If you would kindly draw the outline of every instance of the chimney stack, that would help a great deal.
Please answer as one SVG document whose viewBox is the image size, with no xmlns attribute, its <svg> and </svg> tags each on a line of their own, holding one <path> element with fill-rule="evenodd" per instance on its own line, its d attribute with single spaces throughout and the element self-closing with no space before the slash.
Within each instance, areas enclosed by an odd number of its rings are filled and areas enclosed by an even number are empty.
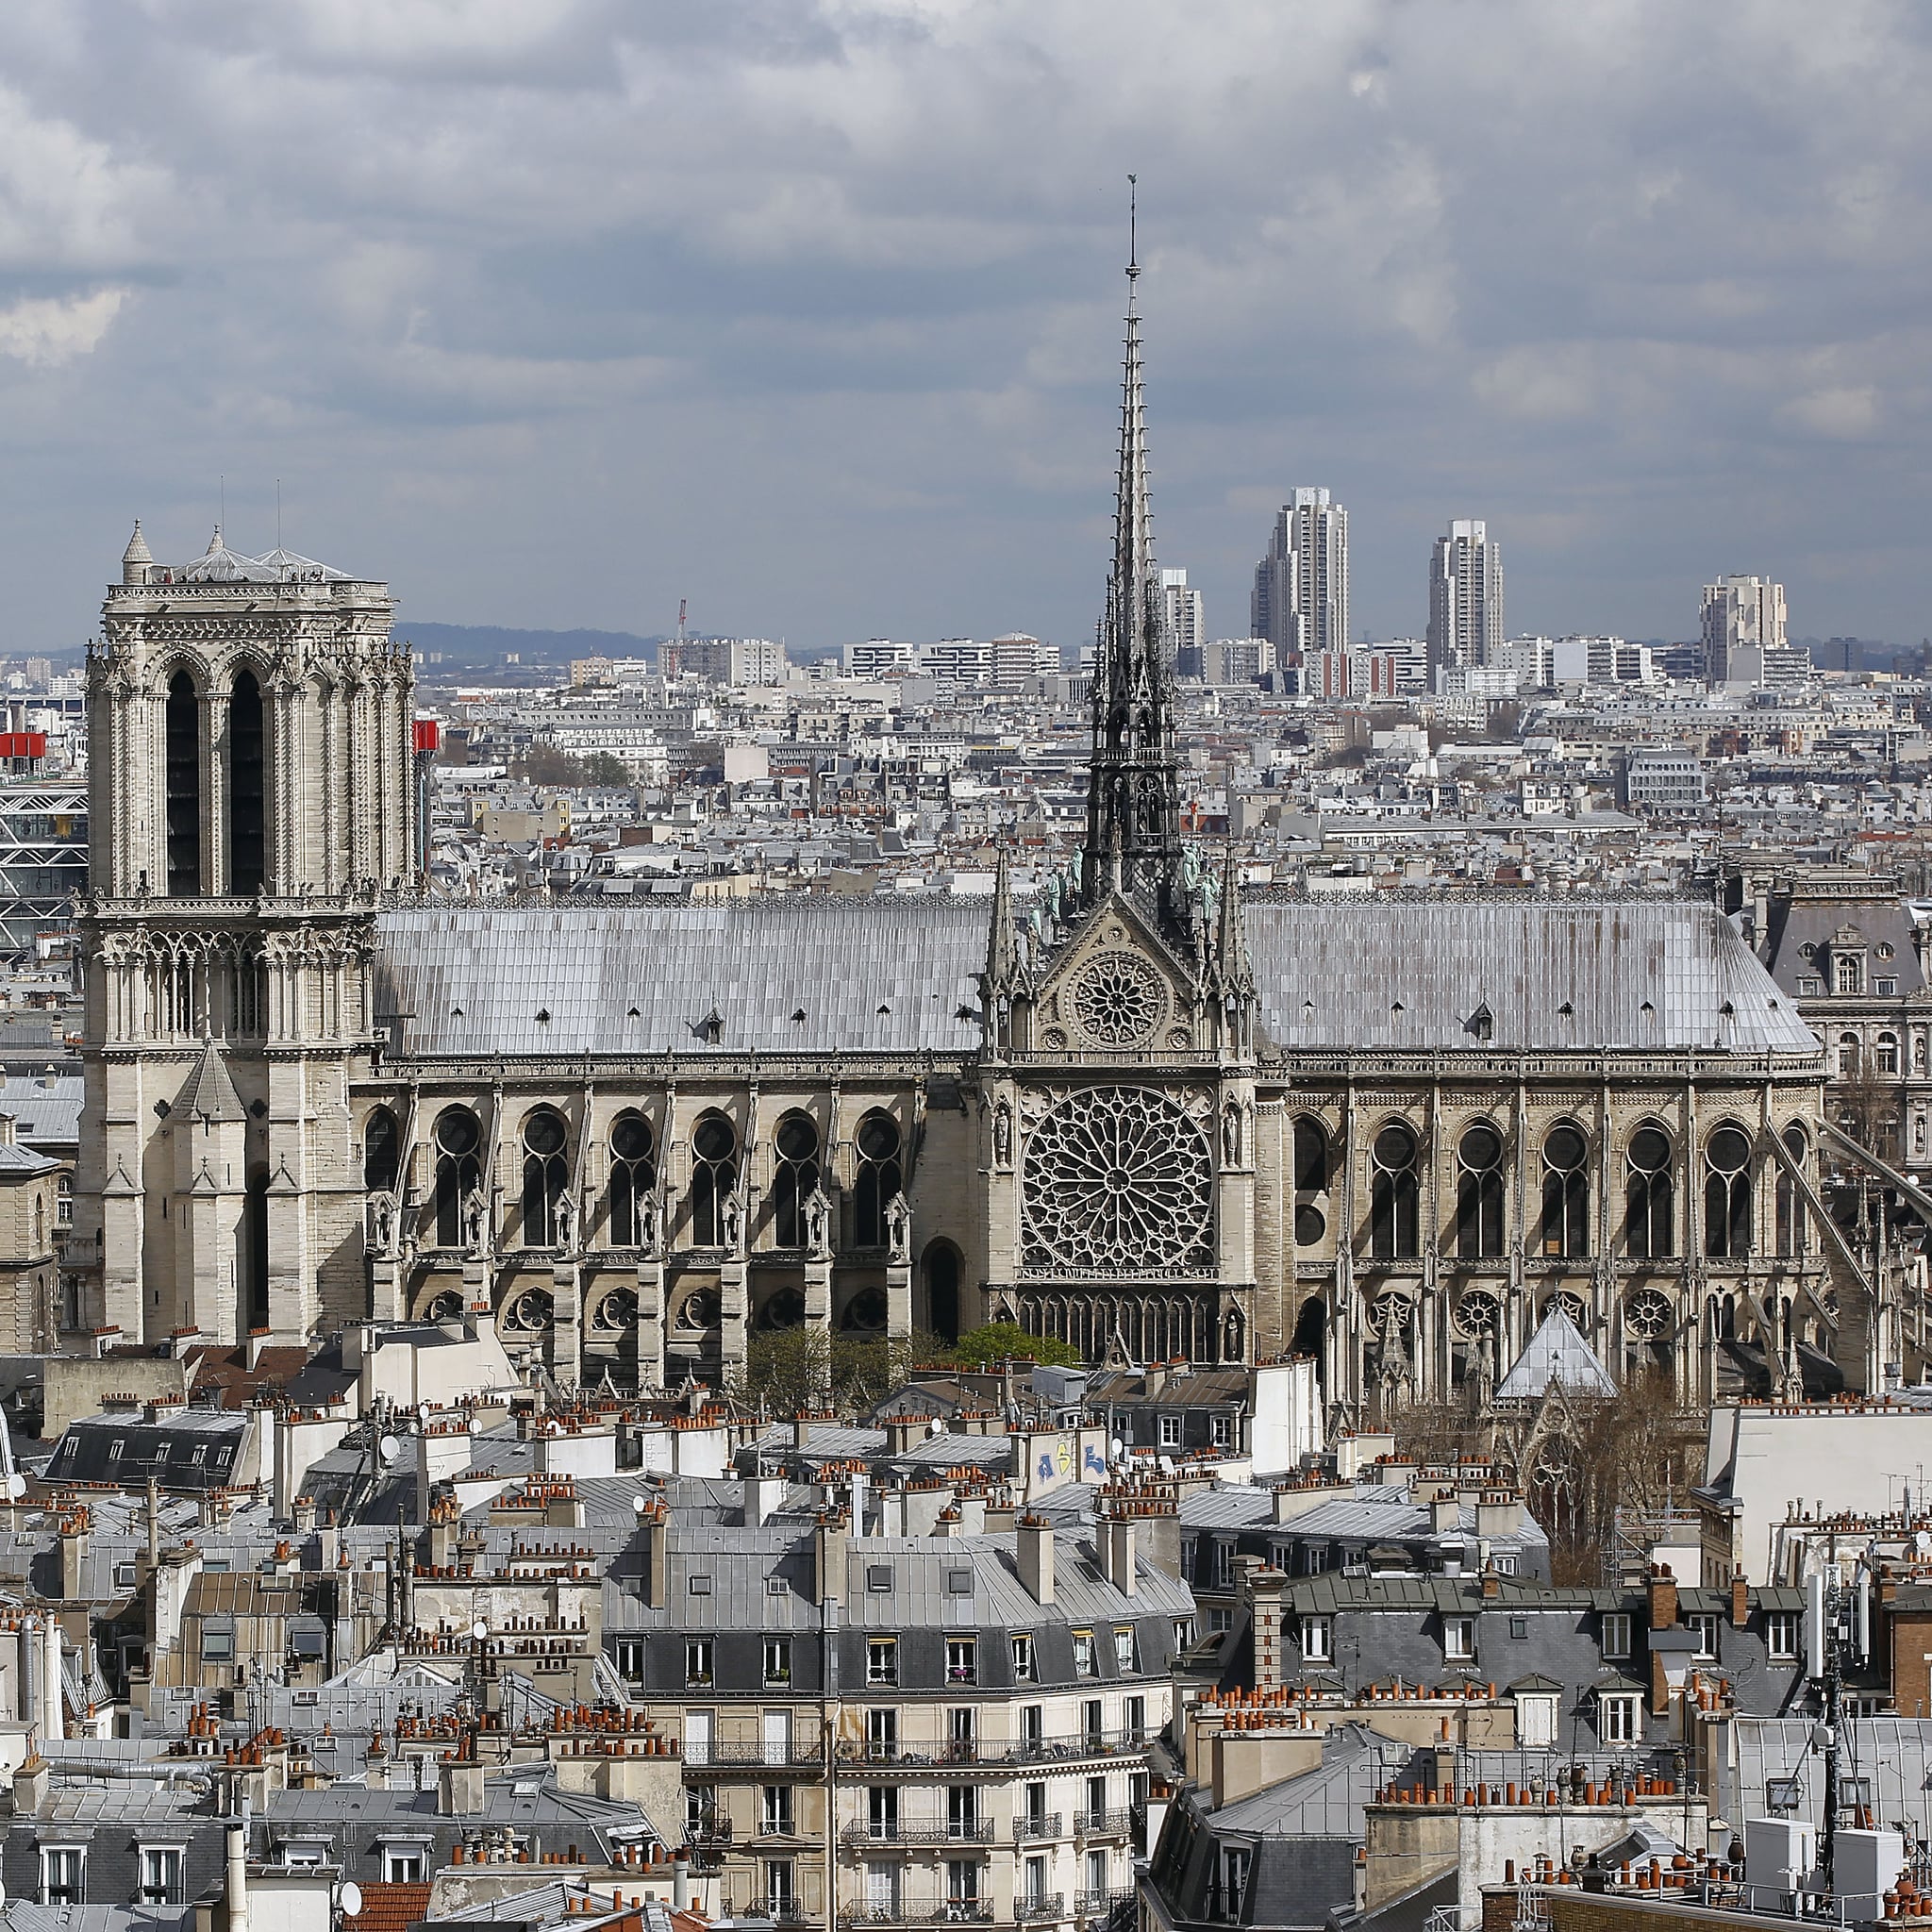
<svg viewBox="0 0 1932 1932">
<path fill-rule="evenodd" d="M 1038 1604 L 1048 1607 L 1055 1602 L 1055 1550 L 1053 1530 L 1048 1522 L 1037 1514 L 1030 1513 L 1020 1518 L 1016 1529 L 1017 1566 L 1021 1579 Z"/>
</svg>

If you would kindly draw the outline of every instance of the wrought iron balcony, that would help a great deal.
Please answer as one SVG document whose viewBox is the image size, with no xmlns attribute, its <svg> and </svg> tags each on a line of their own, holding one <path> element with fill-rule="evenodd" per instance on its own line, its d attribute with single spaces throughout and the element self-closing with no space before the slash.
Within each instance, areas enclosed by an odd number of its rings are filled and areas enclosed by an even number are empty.
<svg viewBox="0 0 1932 1932">
<path fill-rule="evenodd" d="M 1066 1917 L 1064 1895 L 1057 1892 L 1048 1894 L 1024 1894 L 1016 1901 L 1014 1914 L 1017 1923 L 1028 1924 Z"/>
<path fill-rule="evenodd" d="M 913 1846 L 954 1844 L 990 1844 L 994 1835 L 991 1821 L 979 1819 L 974 1821 L 925 1823 L 909 1821 L 887 1824 L 860 1821 L 848 1824 L 841 1834 L 841 1841 L 849 1845 L 890 1847 L 893 1845 Z"/>
<path fill-rule="evenodd" d="M 1074 1831 L 1079 1836 L 1125 1836 L 1132 1830 L 1132 1815 L 1128 1809 L 1077 1810 L 1074 1815 Z"/>
<path fill-rule="evenodd" d="M 1014 1842 L 1030 1842 L 1060 1839 L 1062 1835 L 1062 1819 L 1060 1813 L 1055 1812 L 1016 1819 L 1013 1827 Z"/>
</svg>

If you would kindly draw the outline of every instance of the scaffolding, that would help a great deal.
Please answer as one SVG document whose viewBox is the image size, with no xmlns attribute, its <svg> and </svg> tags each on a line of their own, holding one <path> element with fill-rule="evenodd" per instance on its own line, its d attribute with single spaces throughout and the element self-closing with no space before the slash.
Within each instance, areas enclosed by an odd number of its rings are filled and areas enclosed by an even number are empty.
<svg viewBox="0 0 1932 1932">
<path fill-rule="evenodd" d="M 0 948 L 16 959 L 31 958 L 42 935 L 62 935 L 69 929 L 75 897 L 87 888 L 89 823 L 86 787 L 82 784 L 0 783 Z"/>
</svg>

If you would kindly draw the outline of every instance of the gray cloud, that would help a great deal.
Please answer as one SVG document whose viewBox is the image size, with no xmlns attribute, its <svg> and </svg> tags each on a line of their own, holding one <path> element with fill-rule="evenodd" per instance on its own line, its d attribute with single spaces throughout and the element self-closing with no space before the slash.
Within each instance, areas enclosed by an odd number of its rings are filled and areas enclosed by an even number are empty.
<svg viewBox="0 0 1932 1932">
<path fill-rule="evenodd" d="M 1207 588 L 1216 631 L 1244 628 L 1246 575 L 1284 489 L 1326 482 L 1352 508 L 1357 621 L 1383 634 L 1420 627 L 1428 539 L 1448 515 L 1487 515 L 1504 538 L 1513 626 L 1686 635 L 1707 575 L 1762 568 L 1786 578 L 1797 630 L 1916 638 L 1926 629 L 1928 14 L 1907 0 L 1726 0 L 1695 8 L 1646 0 L 1228 0 L 1186 8 L 1162 0 L 17 0 L 0 15 L 0 542 L 15 586 L 8 648 L 81 637 L 133 514 L 170 550 L 199 547 L 224 475 L 236 541 L 267 543 L 278 475 L 292 545 L 390 576 L 413 615 L 444 620 L 663 628 L 684 593 L 701 623 L 818 641 L 1029 626 L 1066 642 L 1089 633 L 1106 551 L 1124 172 L 1141 174 L 1159 551 Z"/>
</svg>

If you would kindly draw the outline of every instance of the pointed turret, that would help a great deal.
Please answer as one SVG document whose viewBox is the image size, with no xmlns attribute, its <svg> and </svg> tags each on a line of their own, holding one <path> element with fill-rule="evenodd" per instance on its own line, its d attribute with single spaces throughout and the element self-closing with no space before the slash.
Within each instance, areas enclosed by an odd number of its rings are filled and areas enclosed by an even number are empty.
<svg viewBox="0 0 1932 1932">
<path fill-rule="evenodd" d="M 1002 845 L 997 855 L 985 976 L 989 1008 L 991 1001 L 1009 993 L 1019 977 L 1020 970 L 1013 913 L 1009 860 L 1006 848 Z"/>
<path fill-rule="evenodd" d="M 1224 860 L 1216 945 L 1217 965 L 1225 991 L 1244 997 L 1254 991 L 1255 979 L 1241 903 L 1241 868 L 1233 846 L 1230 842 Z"/>
<path fill-rule="evenodd" d="M 131 586 L 146 583 L 153 558 L 142 532 L 141 521 L 137 518 L 129 540 L 123 556 L 123 585 Z"/>
<path fill-rule="evenodd" d="M 1175 881 L 1180 850 L 1173 660 L 1153 543 L 1140 329 L 1135 295 L 1139 268 L 1136 251 L 1130 248 L 1114 557 L 1098 636 L 1092 691 L 1092 727 L 1084 886 L 1090 903 L 1115 884 L 1151 888 L 1168 915 L 1184 916 Z"/>
</svg>

